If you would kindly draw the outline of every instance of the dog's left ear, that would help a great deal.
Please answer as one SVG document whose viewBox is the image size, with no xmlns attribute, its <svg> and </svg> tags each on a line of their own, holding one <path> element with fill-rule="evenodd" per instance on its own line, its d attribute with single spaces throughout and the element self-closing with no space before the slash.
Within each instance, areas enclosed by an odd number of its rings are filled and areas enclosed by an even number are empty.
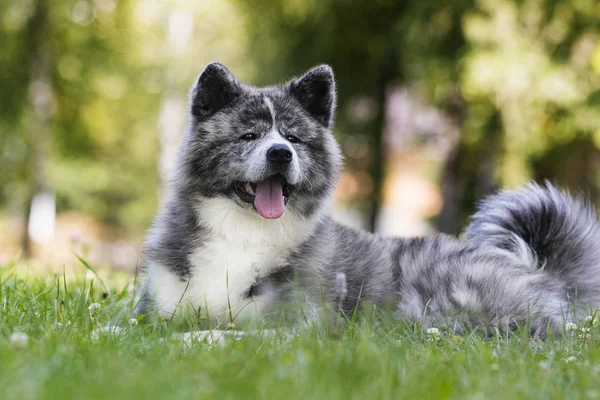
<svg viewBox="0 0 600 400">
<path fill-rule="evenodd" d="M 300 103 L 308 112 L 313 117 L 322 125 L 327 128 L 332 127 L 336 103 L 335 81 L 333 71 L 328 65 L 321 65 L 314 68 L 301 77 L 290 82 L 289 87 L 290 94 L 297 99 Z"/>
<path fill-rule="evenodd" d="M 192 114 L 198 118 L 207 118 L 234 101 L 243 91 L 242 85 L 225 66 L 216 62 L 214 62 L 207 65 L 203 72 L 200 75 L 190 94 L 191 110 Z"/>
</svg>

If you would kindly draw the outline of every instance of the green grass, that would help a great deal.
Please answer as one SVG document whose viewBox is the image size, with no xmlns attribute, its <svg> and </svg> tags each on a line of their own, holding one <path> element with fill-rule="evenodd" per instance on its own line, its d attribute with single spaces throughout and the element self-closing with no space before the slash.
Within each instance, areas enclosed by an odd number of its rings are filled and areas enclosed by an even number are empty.
<svg viewBox="0 0 600 400">
<path fill-rule="evenodd" d="M 133 281 L 132 277 L 105 277 L 104 282 L 109 291 L 108 297 L 98 280 L 83 277 L 67 279 L 62 275 L 44 276 L 28 274 L 26 263 L 0 266 L 0 399 L 185 399 L 213 398 L 314 399 L 422 399 L 591 398 L 600 396 L 600 362 L 599 329 L 592 328 L 588 339 L 574 334 L 562 340 L 541 344 L 519 337 L 485 339 L 478 335 L 455 336 L 442 332 L 438 340 L 429 340 L 426 334 L 373 317 L 348 325 L 336 334 L 326 330 L 308 330 L 289 340 L 252 336 L 217 344 L 195 343 L 188 346 L 172 335 L 175 328 L 165 321 L 149 325 L 128 326 L 132 303 L 126 287 Z M 103 335 L 97 340 L 92 339 L 92 332 L 99 327 L 116 322 L 123 323 L 126 329 L 118 335 Z M 90 316 L 89 305 L 98 302 L 102 307 Z M 26 333 L 28 340 L 19 339 L 15 332 Z"/>
</svg>

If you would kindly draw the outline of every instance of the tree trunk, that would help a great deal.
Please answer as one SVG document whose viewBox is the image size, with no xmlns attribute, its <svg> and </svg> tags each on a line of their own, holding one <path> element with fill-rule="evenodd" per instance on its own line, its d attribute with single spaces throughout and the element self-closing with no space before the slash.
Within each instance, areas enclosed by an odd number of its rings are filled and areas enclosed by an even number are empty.
<svg viewBox="0 0 600 400">
<path fill-rule="evenodd" d="M 32 245 L 28 230 L 33 199 L 40 193 L 44 191 L 49 191 L 49 182 L 47 174 L 51 143 L 51 131 L 52 95 L 50 76 L 50 66 L 49 53 L 47 48 L 48 42 L 48 22 L 49 0 L 37 0 L 34 12 L 28 24 L 27 33 L 27 49 L 31 55 L 31 78 L 29 88 L 30 110 L 30 120 L 25 125 L 30 140 L 29 169 L 29 189 L 23 233 L 22 249 L 24 257 L 29 257 L 32 253 Z"/>
<path fill-rule="evenodd" d="M 458 87 L 456 87 L 454 93 L 447 105 L 446 111 L 459 134 L 453 149 L 449 153 L 444 166 L 441 188 L 443 203 L 437 222 L 437 227 L 440 232 L 451 234 L 458 234 L 461 228 L 461 195 L 464 191 L 465 187 L 463 174 L 464 170 L 464 158 L 465 154 L 468 150 L 464 143 L 463 136 L 464 122 L 466 115 L 466 105 Z"/>
<path fill-rule="evenodd" d="M 372 232 L 376 231 L 379 212 L 382 202 L 382 192 L 385 175 L 385 168 L 387 159 L 383 141 L 386 119 L 387 89 L 399 79 L 399 72 L 400 64 L 398 59 L 399 57 L 393 33 L 390 33 L 388 40 L 386 52 L 383 58 L 380 69 L 380 77 L 377 86 L 377 94 L 378 112 L 373 124 L 373 130 L 372 155 L 369 172 L 373 185 L 373 190 L 370 203 L 370 211 L 367 228 Z"/>
<path fill-rule="evenodd" d="M 465 149 L 462 145 L 460 138 L 456 145 L 449 155 L 444 166 L 443 176 L 441 184 L 441 191 L 443 202 L 442 208 L 438 216 L 437 225 L 438 231 L 449 234 L 458 234 L 461 228 L 460 223 L 460 203 L 461 195 L 464 191 L 461 160 L 465 153 Z"/>
</svg>

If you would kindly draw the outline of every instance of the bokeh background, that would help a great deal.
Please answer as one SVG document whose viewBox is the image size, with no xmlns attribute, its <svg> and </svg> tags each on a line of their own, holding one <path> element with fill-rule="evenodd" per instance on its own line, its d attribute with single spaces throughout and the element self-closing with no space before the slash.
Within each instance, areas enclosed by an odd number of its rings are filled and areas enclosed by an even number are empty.
<svg viewBox="0 0 600 400">
<path fill-rule="evenodd" d="M 76 263 L 73 253 L 82 253 L 95 265 L 127 269 L 136 267 L 143 236 L 163 195 L 164 183 L 171 171 L 173 155 L 186 123 L 188 89 L 207 62 L 222 61 L 240 80 L 257 85 L 279 83 L 319 63 L 329 63 L 337 75 L 339 102 L 335 132 L 343 147 L 347 163 L 335 197 L 335 217 L 356 227 L 397 235 L 419 235 L 437 230 L 458 234 L 472 212 L 477 199 L 500 188 L 518 186 L 529 180 L 549 179 L 599 202 L 600 120 L 600 1 L 590 0 L 13 0 L 0 2 L 0 262 L 23 256 L 60 268 Z"/>
</svg>

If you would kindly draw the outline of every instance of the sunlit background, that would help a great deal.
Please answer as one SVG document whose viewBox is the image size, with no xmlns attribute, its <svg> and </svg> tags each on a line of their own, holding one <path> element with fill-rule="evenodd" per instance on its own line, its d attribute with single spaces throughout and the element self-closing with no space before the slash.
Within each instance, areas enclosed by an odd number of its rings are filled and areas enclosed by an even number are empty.
<svg viewBox="0 0 600 400">
<path fill-rule="evenodd" d="M 211 61 L 221 61 L 241 80 L 256 85 L 279 83 L 319 63 L 329 63 L 337 74 L 339 101 L 335 131 L 345 153 L 345 168 L 335 198 L 335 217 L 350 225 L 389 234 L 418 235 L 438 230 L 454 234 L 460 232 L 479 197 L 503 187 L 515 187 L 528 180 L 552 180 L 599 201 L 600 121 L 600 2 L 593 0 L 283 0 L 12 0 L 0 2 L 0 263 L 15 257 L 31 258 L 46 265 L 61 268 L 76 264 L 74 253 L 85 255 L 94 265 L 133 270 L 137 264 L 143 236 L 161 199 L 164 183 L 172 169 L 174 153 L 186 125 L 187 92 L 204 65 Z"/>
</svg>

